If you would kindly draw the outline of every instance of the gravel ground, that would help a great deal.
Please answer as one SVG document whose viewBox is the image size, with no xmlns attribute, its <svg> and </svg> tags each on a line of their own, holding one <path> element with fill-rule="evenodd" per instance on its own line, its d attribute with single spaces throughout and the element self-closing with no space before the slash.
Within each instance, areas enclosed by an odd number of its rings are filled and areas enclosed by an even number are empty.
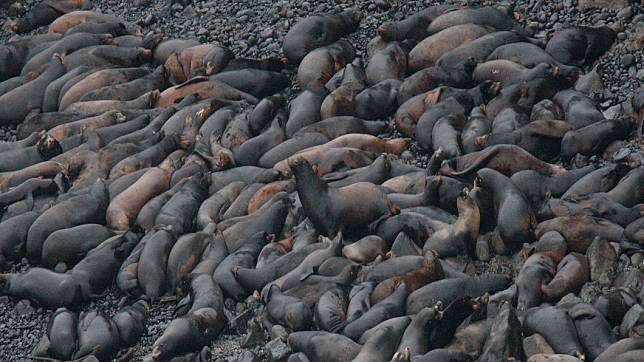
<svg viewBox="0 0 644 362">
<path fill-rule="evenodd" d="M 247 0 L 205 1 L 176 0 L 173 4 L 165 1 L 137 0 L 132 1 L 110 0 L 93 0 L 96 9 L 143 25 L 146 32 L 164 32 L 168 38 L 198 38 L 203 42 L 219 42 L 231 48 L 238 56 L 258 58 L 281 55 L 281 42 L 288 29 L 300 18 L 313 13 L 332 11 L 354 6 L 362 10 L 365 16 L 359 30 L 348 38 L 363 52 L 367 43 L 375 34 L 376 27 L 386 21 L 400 19 L 428 5 L 439 3 L 464 3 L 475 5 L 497 4 L 497 1 L 446 1 L 362 0 L 358 1 L 324 0 L 314 2 L 302 0 L 288 1 Z M 619 31 L 618 40 L 611 50 L 600 59 L 598 69 L 606 88 L 594 97 L 605 111 L 628 100 L 632 93 L 644 80 L 644 14 L 634 6 L 621 10 L 606 9 L 578 10 L 578 0 L 520 0 L 515 2 L 515 11 L 523 16 L 522 21 L 540 22 L 536 37 L 543 38 L 554 31 L 574 25 L 588 25 L 611 24 Z M 26 357 L 45 331 L 49 313 L 31 308 L 2 296 L 0 300 L 0 361 L 30 361 Z M 235 320 L 235 327 L 231 328 L 212 345 L 213 360 L 235 361 L 241 354 L 246 322 L 253 313 L 247 304 L 227 303 L 229 317 Z M 133 347 L 135 361 L 150 351 L 151 345 L 173 318 L 173 302 L 154 302 L 151 309 L 147 332 L 140 343 Z M 477 262 L 475 266 L 477 273 L 491 272 L 516 273 L 512 258 L 496 257 L 487 263 Z M 113 291 L 105 297 L 86 306 L 84 310 L 98 309 L 107 315 L 115 314 L 123 300 Z M 15 130 L 11 128 L 0 128 L 0 140 L 15 140 Z M 581 293 L 587 298 L 598 292 L 598 287 L 588 284 Z M 267 360 L 266 351 L 261 346 L 249 349 L 262 360 Z M 412 148 L 413 160 L 419 164 L 426 163 L 427 155 L 419 154 Z M 13 34 L 0 30 L 0 43 L 8 40 Z M 298 90 L 296 85 L 286 92 L 289 96 L 296 94 Z M 7 10 L 0 10 L 0 19 L 7 19 Z M 22 2 L 26 8 L 34 4 L 34 0 Z M 619 268 L 625 268 L 628 263 L 622 259 Z M 15 268 L 24 270 L 28 266 L 23 263 Z M 136 7 L 136 2 L 151 2 Z M 47 31 L 44 27 L 34 33 Z"/>
</svg>

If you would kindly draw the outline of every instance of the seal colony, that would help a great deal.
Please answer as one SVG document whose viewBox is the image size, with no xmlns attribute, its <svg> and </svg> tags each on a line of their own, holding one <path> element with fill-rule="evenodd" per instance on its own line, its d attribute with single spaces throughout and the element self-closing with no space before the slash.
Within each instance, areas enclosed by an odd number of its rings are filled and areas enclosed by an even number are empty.
<svg viewBox="0 0 644 362">
<path fill-rule="evenodd" d="M 18 33 L 49 25 L 48 34 L 18 37 L 0 46 L 0 123 L 18 125 L 19 141 L 0 145 L 0 268 L 0 294 L 52 311 L 46 331 L 31 356 L 66 361 L 126 359 L 146 329 L 150 300 L 176 299 L 175 317 L 154 343 L 146 361 L 209 361 L 211 344 L 229 326 L 224 300 L 258 299 L 263 305 L 256 317 L 266 333 L 290 346 L 290 361 L 643 361 L 642 311 L 644 274 L 638 268 L 615 275 L 617 258 L 643 252 L 644 159 L 640 150 L 623 155 L 624 140 L 641 136 L 644 87 L 631 97 L 632 111 L 608 120 L 585 90 L 586 72 L 615 41 L 616 33 L 608 26 L 566 28 L 547 39 L 535 39 L 531 30 L 515 20 L 510 7 L 431 6 L 401 21 L 382 24 L 362 56 L 345 37 L 359 28 L 363 14 L 353 9 L 307 17 L 292 26 L 283 42 L 284 59 L 242 59 L 223 46 L 142 33 L 141 28 L 113 16 L 92 12 L 89 1 L 49 0 L 34 6 L 22 20 L 7 25 Z M 489 273 L 475 276 L 471 264 L 498 255 L 511 257 L 518 267 L 517 276 Z M 80 310 L 115 285 L 126 303 L 114 316 Z M 426 169 L 405 163 L 411 145 L 431 156 Z M 284 69 L 295 69 L 301 92 L 290 102 L 281 92 L 292 84 Z M 581 298 L 581 289 L 589 281 L 613 287 L 589 300 Z M 23 272 L 5 272 L 25 257 L 31 266 Z"/>
</svg>

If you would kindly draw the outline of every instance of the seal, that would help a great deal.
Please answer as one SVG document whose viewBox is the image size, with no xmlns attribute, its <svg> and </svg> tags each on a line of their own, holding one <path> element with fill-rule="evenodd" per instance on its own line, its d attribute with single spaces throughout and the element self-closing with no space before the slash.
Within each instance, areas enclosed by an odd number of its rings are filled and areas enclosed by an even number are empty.
<svg viewBox="0 0 644 362">
<path fill-rule="evenodd" d="M 458 6 L 449 5 L 432 5 L 399 21 L 387 22 L 377 28 L 376 30 L 379 36 L 386 42 L 395 41 L 402 41 L 406 39 L 412 39 L 420 41 L 430 35 L 427 31 L 428 25 L 439 16 L 447 12 L 458 9 Z"/>
<path fill-rule="evenodd" d="M 604 219 L 585 215 L 570 216 L 558 217 L 544 221 L 538 224 L 535 230 L 536 237 L 540 237 L 545 233 L 549 231 L 557 231 L 563 235 L 568 245 L 569 250 L 580 253 L 585 253 L 595 236 L 612 241 L 616 241 L 621 240 L 624 230 L 621 226 Z"/>
<path fill-rule="evenodd" d="M 47 309 L 54 309 L 65 306 L 71 308 L 81 305 L 85 298 L 80 283 L 70 274 L 61 274 L 43 268 L 33 267 L 23 273 L 15 274 L 0 274 L 0 283 L 2 294 L 21 299 L 27 299 Z M 65 285 L 65 293 L 58 288 Z"/>
<path fill-rule="evenodd" d="M 269 128 L 260 134 L 247 140 L 237 148 L 233 149 L 233 153 L 236 164 L 241 166 L 256 165 L 261 156 L 274 147 L 286 140 L 286 135 L 284 131 L 284 127 L 286 120 L 286 115 L 280 112 L 275 118 Z"/>
<path fill-rule="evenodd" d="M 546 285 L 551 282 L 556 272 L 557 265 L 557 261 L 552 253 L 539 252 L 528 257 L 521 267 L 516 279 L 517 293 L 517 310 L 522 311 L 527 310 L 540 304 L 543 298 L 543 290 Z M 558 260 L 562 257 L 557 255 Z"/>
<path fill-rule="evenodd" d="M 109 196 L 104 182 L 99 180 L 92 187 L 87 193 L 81 194 L 70 198 L 55 205 L 41 214 L 34 222 L 30 228 L 27 236 L 26 245 L 27 257 L 34 262 L 39 262 L 41 259 L 43 243 L 48 236 L 55 231 L 66 228 L 88 223 L 102 223 L 105 218 L 105 211 L 107 207 Z"/>
<path fill-rule="evenodd" d="M 597 357 L 596 361 L 601 362 L 607 362 L 618 358 L 622 358 L 629 362 L 629 360 L 635 361 L 641 356 L 644 349 L 642 338 L 633 337 L 623 339 L 613 344 Z"/>
<path fill-rule="evenodd" d="M 618 183 L 629 171 L 628 167 L 620 164 L 609 164 L 599 168 L 595 167 L 595 169 L 583 175 L 583 177 L 577 179 L 560 197 L 563 199 L 574 199 L 600 192 L 607 192 L 614 188 Z"/>
<path fill-rule="evenodd" d="M 127 348 L 137 343 L 141 338 L 144 332 L 149 310 L 149 304 L 144 300 L 139 300 L 134 303 L 119 310 L 112 318 L 112 320 L 116 326 L 119 333 L 119 348 Z"/>
<path fill-rule="evenodd" d="M 208 182 L 208 175 L 197 174 L 191 177 L 177 189 L 177 191 L 163 206 L 156 217 L 155 221 L 156 225 L 164 225 L 172 227 L 172 232 L 176 235 L 181 235 L 188 232 L 194 231 L 194 219 L 202 202 L 207 198 Z"/>
<path fill-rule="evenodd" d="M 290 78 L 280 72 L 251 68 L 235 70 L 229 70 L 209 76 L 209 79 L 222 82 L 242 92 L 253 95 L 259 99 L 277 93 L 290 85 Z"/>
<path fill-rule="evenodd" d="M 225 295 L 238 300 L 243 300 L 249 294 L 234 276 L 233 269 L 240 268 L 251 268 L 255 266 L 256 259 L 264 245 L 273 238 L 264 232 L 258 232 L 250 238 L 239 248 L 236 251 L 232 252 L 221 261 L 214 271 L 213 277 L 220 286 Z"/>
<path fill-rule="evenodd" d="M 124 158 L 114 165 L 109 172 L 109 178 L 114 178 L 125 175 L 146 167 L 152 167 L 158 165 L 174 152 L 184 145 L 181 143 L 186 140 L 177 135 L 170 135 L 164 137 L 160 140 L 150 147 L 146 148 L 139 152 Z"/>
<path fill-rule="evenodd" d="M 233 182 L 220 190 L 213 194 L 202 203 L 197 213 L 197 224 L 199 228 L 203 229 L 210 223 L 216 223 L 220 221 L 220 217 L 237 197 L 238 197 L 242 189 L 246 185 L 242 182 Z"/>
<path fill-rule="evenodd" d="M 445 53 L 436 61 L 436 65 L 442 68 L 449 69 L 466 74 L 475 62 L 482 62 L 497 48 L 502 45 L 520 42 L 527 40 L 521 34 L 509 31 L 497 31 L 480 37 L 468 43 L 462 45 Z M 471 75 L 466 76 L 471 78 Z"/>
<path fill-rule="evenodd" d="M 404 315 L 405 303 L 408 294 L 408 290 L 404 283 L 397 287 L 397 288 L 391 295 L 374 305 L 361 316 L 346 325 L 343 331 L 344 335 L 354 340 L 358 340 L 365 331 L 388 319 L 398 317 Z"/>
<path fill-rule="evenodd" d="M 388 278 L 378 283 L 371 295 L 371 304 L 374 305 L 392 294 L 400 284 L 406 284 L 410 293 L 430 283 L 444 278 L 445 274 L 439 261 L 434 254 L 425 256 L 421 264 L 412 270 L 399 275 Z"/>
<path fill-rule="evenodd" d="M 4 263 L 9 260 L 19 260 L 19 258 L 23 256 L 23 252 L 29 229 L 41 213 L 38 211 L 29 211 L 0 222 L 0 262 Z"/>
<path fill-rule="evenodd" d="M 64 359 L 71 359 L 77 344 L 78 332 L 78 316 L 73 312 L 65 308 L 59 308 L 53 313 L 48 322 L 46 336 L 48 337 L 50 344 L 50 355 L 55 358 Z"/>
<path fill-rule="evenodd" d="M 179 237 L 169 253 L 167 263 L 166 273 L 170 292 L 176 291 L 181 281 L 188 277 L 194 268 L 200 261 L 206 249 L 212 242 L 214 237 L 203 232 L 196 232 L 198 233 L 185 234 Z"/>
<path fill-rule="evenodd" d="M 93 11 L 81 10 L 75 10 L 67 13 L 59 17 L 49 25 L 49 33 L 55 33 L 64 34 L 69 29 L 77 25 L 85 23 L 117 23 L 122 22 L 122 19 L 112 15 L 99 13 Z M 140 29 L 141 28 L 132 24 L 127 24 L 130 33 L 141 33 Z"/>
<path fill-rule="evenodd" d="M 342 250 L 342 254 L 348 259 L 361 263 L 367 263 L 372 261 L 379 255 L 383 255 L 387 253 L 389 249 L 388 245 L 385 240 L 375 235 L 369 235 L 349 245 L 345 246 Z"/>
<path fill-rule="evenodd" d="M 25 64 L 22 69 L 21 75 L 27 75 L 33 72 L 39 73 L 42 72 L 42 68 L 48 64 L 54 54 L 69 54 L 86 47 L 108 44 L 112 42 L 112 36 L 108 34 L 99 34 L 80 33 L 76 34 L 73 34 L 55 42 L 47 48 L 32 56 Z"/>
<path fill-rule="evenodd" d="M 196 94 L 202 99 L 213 98 L 217 98 L 225 100 L 238 101 L 243 100 L 255 105 L 258 101 L 257 98 L 249 94 L 236 89 L 226 83 L 219 81 L 210 79 L 206 77 L 195 77 L 181 84 L 168 88 L 161 93 L 155 105 L 156 107 L 165 108 L 170 106 L 180 101 L 189 95 Z"/>
<path fill-rule="evenodd" d="M 400 333 L 396 333 L 397 331 L 390 327 L 385 327 L 374 331 L 366 341 L 357 356 L 352 360 L 357 362 L 378 361 L 389 361 L 395 352 L 397 342 L 400 338 Z"/>
<path fill-rule="evenodd" d="M 288 108 L 289 113 L 286 125 L 286 135 L 290 138 L 300 129 L 304 127 L 315 123 L 321 120 L 320 112 L 320 108 L 326 96 L 326 92 L 317 93 L 309 90 L 304 90 L 294 99 L 289 103 Z"/>
<path fill-rule="evenodd" d="M 84 95 L 101 88 L 107 86 L 125 83 L 142 77 L 150 73 L 149 70 L 141 68 L 118 68 L 116 69 L 104 69 L 93 72 L 66 89 L 63 87 L 59 93 L 58 110 L 63 111 L 66 107 L 75 102 L 80 100 Z"/>
<path fill-rule="evenodd" d="M 412 49 L 409 54 L 408 67 L 411 72 L 416 72 L 434 65 L 437 60 L 445 53 L 456 48 L 461 45 L 469 42 L 489 33 L 488 29 L 476 24 L 469 23 L 467 24 L 453 25 L 434 34 L 425 38 Z"/>
<path fill-rule="evenodd" d="M 288 337 L 288 343 L 294 352 L 299 352 L 303 353 L 310 359 L 314 361 L 325 362 L 339 361 L 342 360 L 349 361 L 355 358 L 360 351 L 361 345 L 353 341 L 349 338 L 340 334 L 318 331 L 301 331 L 290 333 Z"/>
<path fill-rule="evenodd" d="M 175 356 L 198 350 L 215 340 L 223 330 L 227 323 L 227 318 L 222 311 L 207 307 L 201 308 L 185 316 L 172 320 L 162 335 L 154 343 L 151 354 L 153 360 L 157 361 L 171 358 Z"/>
<path fill-rule="evenodd" d="M 482 150 L 454 158 L 443 164 L 440 168 L 440 173 L 446 176 L 457 177 L 471 177 L 472 174 L 483 168 L 487 168 L 492 169 L 508 177 L 520 171 L 531 169 L 546 175 L 555 175 L 564 171 L 563 167 L 547 163 L 538 159 L 520 147 L 515 145 L 502 145 L 490 146 Z M 514 160 L 518 162 L 508 162 L 508 160 Z"/>
<path fill-rule="evenodd" d="M 71 228 L 58 230 L 50 234 L 45 240 L 42 247 L 42 265 L 46 267 L 59 269 L 57 264 L 62 263 L 68 268 L 70 268 L 79 261 L 84 258 L 87 253 L 115 234 L 101 224 L 83 224 Z"/>
<path fill-rule="evenodd" d="M 560 155 L 561 141 L 572 128 L 567 122 L 554 120 L 536 120 L 511 131 L 507 133 L 491 131 L 491 133 L 477 137 L 476 142 L 483 148 L 494 145 L 501 144 L 514 144 L 519 146 L 538 158 L 547 162 L 551 162 L 557 159 Z M 504 112 L 499 113 L 501 116 Z"/>
<path fill-rule="evenodd" d="M 398 347 L 398 353 L 408 353 L 410 357 L 426 354 L 429 350 L 429 343 L 428 339 L 429 335 L 429 331 L 433 329 L 436 320 L 441 319 L 443 316 L 442 304 L 438 304 L 432 307 L 423 308 L 420 312 L 413 316 L 412 315 L 411 321 L 405 330 Z"/>
<path fill-rule="evenodd" d="M 523 324 L 523 333 L 528 336 L 537 333 L 543 336 L 556 353 L 565 354 L 580 357 L 584 356 L 584 350 L 578 338 L 574 323 L 566 311 L 562 308 L 555 306 L 547 306 L 529 310 L 524 319 Z"/>
<path fill-rule="evenodd" d="M 480 220 L 480 210 L 475 200 L 469 196 L 469 191 L 464 189 L 463 196 L 458 199 L 457 204 L 459 215 L 458 219 L 447 227 L 436 231 L 428 237 L 423 247 L 423 253 L 433 252 L 437 253 L 439 257 L 445 257 L 472 254 L 479 234 Z"/>
<path fill-rule="evenodd" d="M 580 129 L 598 122 L 599 122 L 605 119 L 594 100 L 580 92 L 570 89 L 558 91 L 554 96 L 553 101 L 564 111 L 564 115 L 566 122 L 570 123 L 574 129 Z"/>
<path fill-rule="evenodd" d="M 363 119 L 374 120 L 384 118 L 395 112 L 397 104 L 398 91 L 402 83 L 399 79 L 386 79 L 364 90 L 356 95 L 354 99 L 354 110 L 353 114 L 358 117 Z"/>
<path fill-rule="evenodd" d="M 404 49 L 401 45 L 396 42 L 392 42 L 375 51 L 369 58 L 367 66 L 365 70 L 367 83 L 368 85 L 372 86 L 386 79 L 400 79 L 404 78 L 407 71 L 407 54 L 409 50 Z"/>
<path fill-rule="evenodd" d="M 172 230 L 168 228 L 158 228 L 147 235 L 142 239 L 146 242 L 141 252 L 137 268 L 137 279 L 143 293 L 150 298 L 157 298 L 165 294 L 168 288 L 166 272 L 166 267 L 169 254 L 176 240 Z"/>
<path fill-rule="evenodd" d="M 619 119 L 614 120 L 603 120 L 581 128 L 567 132 L 563 137 L 561 141 L 561 159 L 566 162 L 578 154 L 586 156 L 591 156 L 602 152 L 612 141 L 624 139 L 631 130 L 630 122 Z"/>
<path fill-rule="evenodd" d="M 48 130 L 47 134 L 49 135 L 59 142 L 61 142 L 66 138 L 80 134 L 86 129 L 95 129 L 114 125 L 126 122 L 128 118 L 122 113 L 113 109 L 113 111 L 108 111 L 96 116 L 81 119 L 57 125 Z"/>
<path fill-rule="evenodd" d="M 36 145 L 29 147 L 3 152 L 2 155 L 7 158 L 0 161 L 0 172 L 15 171 L 50 159 L 62 153 L 63 149 L 56 139 L 45 133 L 46 134 L 42 134 Z"/>
<path fill-rule="evenodd" d="M 221 71 L 234 56 L 231 50 L 221 45 L 209 44 L 200 44 L 195 46 L 183 49 L 179 52 L 175 52 L 169 55 L 164 63 L 164 67 L 169 74 L 169 79 L 171 83 L 176 84 L 182 83 L 195 76 L 202 76 L 211 75 Z"/>
<path fill-rule="evenodd" d="M 513 84 L 524 82 L 540 78 L 557 77 L 560 72 L 559 68 L 548 63 L 541 63 L 532 68 L 527 68 L 520 64 L 509 60 L 501 59 L 491 60 L 478 64 L 475 69 L 473 75 L 473 80 L 478 83 L 488 79 L 496 82 L 500 82 L 503 87 Z"/>
<path fill-rule="evenodd" d="M 66 68 L 69 70 L 82 66 L 105 67 L 108 66 L 131 67 L 140 66 L 150 60 L 152 55 L 152 50 L 141 47 L 121 47 L 113 45 L 99 45 L 80 49 L 64 58 L 63 62 Z"/>
<path fill-rule="evenodd" d="M 296 187 L 305 213 L 316 227 L 323 235 L 334 236 L 339 232 L 352 227 L 367 224 L 385 215 L 397 215 L 398 210 L 382 191 L 372 184 L 364 183 L 359 183 L 337 189 L 328 187 L 315 173 L 310 165 L 304 158 L 298 157 L 289 162 L 289 166 L 293 172 L 296 180 Z M 371 200 L 372 204 L 360 204 L 360 212 L 353 209 L 354 202 L 346 203 L 351 199 L 351 195 L 358 195 L 366 200 Z"/>
<path fill-rule="evenodd" d="M 0 96 L 0 107 L 5 110 L 0 117 L 0 123 L 5 124 L 16 124 L 22 122 L 29 113 L 40 109 L 47 86 L 53 81 L 63 75 L 66 71 L 60 55 L 54 54 L 50 59 L 45 70 L 35 79 Z"/>
<path fill-rule="evenodd" d="M 604 351 L 609 350 L 611 346 L 615 343 L 615 337 L 608 322 L 597 309 L 591 305 L 583 303 L 579 303 L 570 308 L 568 312 L 572 319 L 575 325 L 579 339 L 584 348 L 586 355 L 589 359 L 596 360 Z"/>
<path fill-rule="evenodd" d="M 94 351 L 96 346 L 100 346 L 99 350 L 96 354 L 97 358 L 108 359 L 119 351 L 119 332 L 115 323 L 110 319 L 99 314 L 94 310 L 89 312 L 82 312 L 79 318 L 78 325 L 78 346 L 76 351 L 73 356 L 74 359 L 89 355 L 90 353 Z"/>
<path fill-rule="evenodd" d="M 41 109 L 42 112 L 56 112 L 59 108 L 59 100 L 61 96 L 61 91 L 69 81 L 80 75 L 90 75 L 95 69 L 91 67 L 84 67 L 78 67 L 68 72 L 48 85 L 43 96 L 43 103 Z M 2 90 L 0 88 L 0 94 L 3 94 Z"/>
<path fill-rule="evenodd" d="M 233 225 L 229 227 L 223 223 L 218 224 L 218 229 L 222 231 L 225 240 L 229 251 L 232 252 L 238 249 L 244 243 L 247 238 L 260 231 L 264 231 L 276 235 L 280 235 L 284 225 L 290 203 L 286 193 L 278 193 L 253 214 L 232 221 Z"/>
<path fill-rule="evenodd" d="M 128 101 L 108 100 L 86 101 L 80 101 L 69 105 L 66 109 L 71 112 L 100 113 L 107 112 L 113 110 L 127 110 L 148 109 L 153 108 L 158 99 L 160 94 L 158 90 L 152 90 L 154 91 L 147 92 L 136 98 Z"/>
<path fill-rule="evenodd" d="M 351 64 L 347 64 L 342 71 L 342 79 L 338 86 L 327 95 L 322 103 L 320 110 L 321 118 L 324 119 L 336 116 L 340 116 L 353 115 L 355 107 L 354 104 L 356 95 L 367 87 L 367 82 L 365 72 L 360 61 L 356 60 Z"/>
<path fill-rule="evenodd" d="M 491 169 L 485 168 L 477 172 L 480 181 L 479 185 L 484 189 L 487 189 L 492 195 L 495 213 L 497 220 L 497 227 L 500 239 L 500 243 L 496 245 L 497 252 L 506 253 L 512 250 L 517 250 L 523 242 L 534 240 L 535 236 L 535 232 L 536 218 L 528 202 L 525 197 L 517 187 L 506 177 L 500 173 Z"/>
<path fill-rule="evenodd" d="M 301 61 L 298 67 L 296 79 L 301 88 L 318 93 L 325 89 L 325 85 L 332 77 L 336 73 L 355 58 L 355 50 L 351 44 L 345 39 L 341 39 L 336 42 L 316 49 L 307 54 Z"/>
<path fill-rule="evenodd" d="M 488 274 L 476 277 L 442 279 L 426 285 L 410 294 L 407 300 L 407 306 L 406 310 L 408 314 L 416 314 L 426 307 L 431 307 L 440 301 L 445 305 L 449 305 L 457 299 L 467 297 L 478 297 L 486 293 L 491 293 L 505 289 L 510 286 L 511 281 L 507 276 L 496 274 Z"/>
<path fill-rule="evenodd" d="M 580 26 L 575 26 L 556 32 L 554 36 L 546 43 L 545 51 L 560 62 L 564 64 L 577 65 L 581 66 L 590 64 L 596 60 L 610 48 L 614 41 L 616 36 L 615 32 L 607 26 L 594 27 Z"/>
<path fill-rule="evenodd" d="M 159 66 L 155 71 L 142 77 L 120 84 L 105 86 L 94 90 L 82 96 L 78 101 L 112 100 L 128 101 L 139 97 L 147 92 L 165 88 L 165 71 L 163 67 Z"/>
<path fill-rule="evenodd" d="M 336 14 L 322 14 L 307 17 L 297 22 L 285 35 L 282 47 L 285 55 L 290 63 L 295 64 L 299 64 L 305 57 L 308 54 L 315 49 L 328 45 L 353 32 L 357 29 L 362 18 L 362 13 L 354 9 L 348 9 L 344 11 Z"/>
<path fill-rule="evenodd" d="M 309 329 L 313 324 L 313 313 L 309 307 L 304 302 L 298 298 L 282 294 L 281 290 L 276 285 L 272 285 L 269 289 L 266 297 L 268 301 L 266 306 L 268 315 L 273 321 L 291 329 L 289 330 L 297 331 Z"/>
<path fill-rule="evenodd" d="M 320 329 L 328 332 L 335 333 L 341 330 L 346 325 L 347 309 L 349 302 L 348 295 L 344 289 L 340 287 L 336 287 L 329 290 L 322 295 L 315 306 L 314 314 L 316 323 Z"/>
<path fill-rule="evenodd" d="M 316 243 L 304 246 L 299 249 L 290 251 L 272 262 L 255 268 L 234 267 L 233 272 L 236 280 L 250 293 L 256 290 L 260 290 L 266 285 L 276 279 L 283 276 L 304 261 L 307 255 L 315 251 L 326 247 L 325 243 Z"/>
<path fill-rule="evenodd" d="M 524 29 L 512 18 L 505 13 L 495 7 L 488 6 L 477 8 L 464 8 L 447 12 L 439 16 L 430 23 L 427 30 L 428 34 L 433 34 L 456 25 L 466 24 L 470 23 L 490 27 L 497 30 L 502 30 L 513 31 L 520 34 L 524 33 Z"/>
<path fill-rule="evenodd" d="M 359 133 L 372 135 L 376 135 L 388 129 L 388 126 L 386 122 L 378 121 L 368 121 L 350 116 L 340 116 L 336 117 L 332 117 L 302 128 L 294 135 L 296 136 L 312 132 L 321 134 L 331 140 L 350 133 Z"/>
</svg>

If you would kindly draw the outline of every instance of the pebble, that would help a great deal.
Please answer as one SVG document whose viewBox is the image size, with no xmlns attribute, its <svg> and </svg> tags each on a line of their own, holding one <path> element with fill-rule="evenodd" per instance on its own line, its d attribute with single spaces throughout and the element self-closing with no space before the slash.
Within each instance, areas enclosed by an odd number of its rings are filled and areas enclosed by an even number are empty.
<svg viewBox="0 0 644 362">
<path fill-rule="evenodd" d="M 586 253 L 589 261 L 590 275 L 591 281 L 598 282 L 601 284 L 606 285 L 610 283 L 617 264 L 618 256 L 616 253 L 614 248 L 605 240 L 598 238 L 596 238 L 589 247 Z"/>
<path fill-rule="evenodd" d="M 290 347 L 284 342 L 280 339 L 274 339 L 265 345 L 265 348 L 268 354 L 268 358 L 269 362 L 282 362 L 286 361 L 291 351 Z"/>
<path fill-rule="evenodd" d="M 148 26 L 154 23 L 156 19 L 154 15 L 153 14 L 149 14 L 144 18 L 143 23 L 144 25 Z"/>
<path fill-rule="evenodd" d="M 644 81 L 644 67 L 643 69 L 639 69 L 636 74 L 637 79 L 640 81 Z"/>
<path fill-rule="evenodd" d="M 623 20 L 627 20 L 632 17 L 633 13 L 632 7 L 630 6 L 628 6 L 621 10 L 617 13 L 617 18 Z"/>
<path fill-rule="evenodd" d="M 273 28 L 268 28 L 260 32 L 260 38 L 265 39 L 270 39 L 273 37 L 274 33 L 275 32 Z"/>
<path fill-rule="evenodd" d="M 629 67 L 634 62 L 635 58 L 632 54 L 627 54 L 623 56 L 621 60 L 624 67 Z"/>
<path fill-rule="evenodd" d="M 262 360 L 253 352 L 248 350 L 247 350 L 242 352 L 236 360 L 236 362 L 258 362 Z"/>
</svg>

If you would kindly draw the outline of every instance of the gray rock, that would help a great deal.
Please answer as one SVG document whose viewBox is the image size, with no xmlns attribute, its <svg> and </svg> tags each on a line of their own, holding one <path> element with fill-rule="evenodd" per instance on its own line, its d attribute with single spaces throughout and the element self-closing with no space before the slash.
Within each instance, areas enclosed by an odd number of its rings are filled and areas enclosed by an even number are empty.
<svg viewBox="0 0 644 362">
<path fill-rule="evenodd" d="M 625 67 L 629 67 L 634 62 L 635 58 L 632 54 L 625 54 L 621 59 L 622 63 L 624 66 Z"/>
<path fill-rule="evenodd" d="M 618 258 L 618 256 L 614 249 L 606 240 L 596 237 L 589 247 L 586 253 L 589 263 L 590 275 L 591 281 L 606 285 L 610 284 L 613 275 L 616 269 Z"/>
<path fill-rule="evenodd" d="M 273 28 L 268 28 L 260 32 L 260 38 L 263 39 L 273 38 L 275 32 Z"/>
<path fill-rule="evenodd" d="M 249 350 L 245 350 L 240 354 L 236 360 L 236 362 L 258 362 L 262 360 L 253 352 Z"/>
<path fill-rule="evenodd" d="M 143 23 L 146 26 L 148 26 L 154 23 L 156 19 L 154 15 L 153 14 L 149 14 L 144 18 Z"/>
<path fill-rule="evenodd" d="M 627 4 L 627 0 L 578 0 L 578 8 L 581 10 L 586 10 L 594 8 L 603 9 L 623 9 Z"/>
<path fill-rule="evenodd" d="M 268 356 L 268 360 L 271 362 L 282 362 L 286 361 L 291 352 L 290 348 L 285 342 L 280 339 L 274 339 L 266 344 L 264 348 L 267 352 Z"/>
<path fill-rule="evenodd" d="M 567 246 L 565 238 L 557 231 L 550 231 L 545 233 L 544 233 L 538 241 L 536 247 L 536 252 L 541 252 L 557 250 L 566 250 Z"/>
<path fill-rule="evenodd" d="M 31 314 L 35 312 L 35 310 L 31 305 L 31 303 L 27 300 L 20 300 L 16 305 L 14 309 L 15 313 L 19 314 L 20 315 L 26 315 Z"/>
<path fill-rule="evenodd" d="M 288 358 L 288 362 L 310 362 L 310 361 L 306 355 L 303 353 L 300 352 L 293 354 Z"/>
<path fill-rule="evenodd" d="M 621 324 L 619 328 L 620 335 L 627 337 L 639 337 L 644 330 L 644 308 L 638 304 L 634 304 L 628 311 L 624 316 Z"/>
<path fill-rule="evenodd" d="M 271 339 L 275 339 L 280 338 L 285 340 L 288 336 L 288 331 L 282 326 L 278 324 L 275 324 L 271 329 L 270 333 L 270 337 Z"/>
<path fill-rule="evenodd" d="M 627 20 L 631 18 L 633 14 L 633 11 L 631 6 L 629 6 L 624 8 L 617 13 L 617 18 L 623 20 Z"/>
<path fill-rule="evenodd" d="M 542 335 L 536 333 L 532 335 L 523 339 L 523 347 L 526 358 L 536 354 L 543 353 L 554 353 L 554 351 L 551 346 L 550 346 Z"/>
<path fill-rule="evenodd" d="M 241 346 L 247 348 L 252 348 L 261 345 L 265 343 L 264 334 L 262 327 L 253 319 L 249 319 L 247 327 L 247 332 L 242 341 Z"/>
<path fill-rule="evenodd" d="M 639 70 L 638 70 L 636 74 L 637 79 L 640 81 L 644 81 L 644 68 Z"/>
</svg>

